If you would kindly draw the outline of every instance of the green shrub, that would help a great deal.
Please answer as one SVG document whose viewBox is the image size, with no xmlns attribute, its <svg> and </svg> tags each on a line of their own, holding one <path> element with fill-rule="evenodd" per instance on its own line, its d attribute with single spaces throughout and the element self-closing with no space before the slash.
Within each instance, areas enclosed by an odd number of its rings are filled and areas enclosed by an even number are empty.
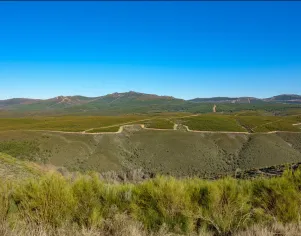
<svg viewBox="0 0 301 236">
<path fill-rule="evenodd" d="M 11 187 L 10 185 L 6 183 L 1 180 L 0 181 L 0 222 L 5 222 L 3 221 L 7 220 L 7 219 L 9 212 L 11 197 Z"/>
<path fill-rule="evenodd" d="M 193 230 L 193 210 L 190 193 L 186 187 L 185 182 L 171 177 L 164 177 L 160 176 L 152 180 L 143 183 L 134 188 L 135 200 L 134 212 L 138 219 L 142 221 L 148 228 L 158 230 L 165 223 L 169 228 L 186 232 Z"/>
<path fill-rule="evenodd" d="M 80 225 L 83 225 L 87 227 L 98 227 L 102 224 L 103 218 L 109 218 L 114 216 L 114 214 L 128 210 L 131 203 L 131 185 L 126 184 L 118 185 L 106 184 L 100 181 L 96 174 L 89 177 L 84 176 L 75 181 L 72 187 L 74 195 L 77 202 L 77 207 L 74 216 L 74 221 Z"/>
<path fill-rule="evenodd" d="M 54 226 L 58 226 L 65 223 L 65 222 L 69 222 L 72 216 L 72 212 L 76 209 L 76 202 L 73 195 L 72 191 L 71 186 L 63 177 L 53 174 L 54 175 L 47 175 L 38 180 L 31 180 L 22 184 L 18 185 L 14 192 L 14 199 L 19 211 L 23 218 L 30 222 L 47 224 Z"/>
<path fill-rule="evenodd" d="M 80 225 L 88 227 L 95 226 L 100 226 L 102 219 L 102 207 L 100 203 L 101 199 L 101 193 L 103 188 L 103 184 L 101 184 L 99 180 L 94 178 L 92 180 L 82 177 L 75 182 L 72 187 L 73 193 L 76 200 L 77 206 L 74 215 L 74 221 Z"/>
<path fill-rule="evenodd" d="M 295 222 L 299 220 L 300 210 L 300 192 L 298 192 L 296 187 L 293 182 L 286 177 L 280 177 L 282 178 L 265 179 L 261 179 L 253 181 L 252 190 L 252 203 L 255 209 L 262 213 L 261 218 L 268 220 L 277 220 L 284 223 L 291 222 Z"/>
<path fill-rule="evenodd" d="M 115 234 L 124 227 L 126 232 L 136 227 L 142 230 L 146 229 L 150 232 L 155 232 L 159 233 L 162 228 L 174 233 L 183 234 L 210 232 L 216 235 L 232 235 L 242 230 L 246 230 L 254 225 L 267 226 L 277 222 L 283 224 L 298 223 L 301 209 L 301 170 L 294 171 L 287 171 L 280 177 L 266 179 L 262 178 L 251 180 L 238 180 L 231 178 L 226 178 L 214 181 L 202 180 L 197 178 L 189 179 L 176 179 L 172 177 L 161 176 L 136 184 L 113 184 L 102 182 L 97 174 L 81 176 L 72 181 L 55 174 L 47 175 L 38 179 L 20 181 L 16 180 L 11 184 L 0 182 L 0 222 L 8 222 L 9 217 L 17 215 L 20 220 L 14 224 L 20 226 L 22 221 L 30 225 L 40 225 L 47 228 L 54 229 L 67 226 L 79 228 L 94 229 L 107 232 L 105 235 Z M 15 211 L 11 210 L 12 206 L 16 206 Z M 127 228 L 128 224 L 132 225 Z"/>
<path fill-rule="evenodd" d="M 227 234 L 231 233 L 239 228 L 244 228 L 250 223 L 252 215 L 250 214 L 251 208 L 250 199 L 249 182 L 245 181 L 244 182 L 235 180 L 230 178 L 226 178 L 215 182 L 208 183 L 200 189 L 200 212 L 199 216 L 202 223 L 207 224 L 209 228 L 213 229 L 216 233 L 223 234 Z"/>
</svg>

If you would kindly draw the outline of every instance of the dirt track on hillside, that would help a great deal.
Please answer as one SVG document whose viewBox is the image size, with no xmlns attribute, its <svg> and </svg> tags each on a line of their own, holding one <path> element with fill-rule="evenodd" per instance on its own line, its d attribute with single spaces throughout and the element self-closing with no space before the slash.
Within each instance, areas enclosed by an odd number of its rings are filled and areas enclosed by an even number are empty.
<svg viewBox="0 0 301 236">
<path fill-rule="evenodd" d="M 89 135 L 110 134 L 118 134 L 123 132 L 124 128 L 138 126 L 145 130 L 164 131 L 177 131 L 178 125 L 179 124 L 174 124 L 174 125 L 173 129 L 166 129 L 152 128 L 148 128 L 143 124 L 133 124 L 129 125 L 124 125 L 120 126 L 118 131 L 116 132 L 103 132 L 87 133 L 88 130 L 83 131 L 82 132 L 66 131 L 43 130 L 26 130 L 24 129 L 18 131 L 23 131 L 42 132 L 56 133 L 67 134 L 74 134 Z M 194 130 L 190 130 L 188 126 L 184 125 L 182 125 L 186 128 L 187 132 L 198 133 L 202 133 L 215 134 L 213 133 L 220 134 L 255 134 L 253 133 L 247 132 L 227 131 L 208 131 Z M 301 133 L 301 130 L 300 132 L 290 131 L 270 131 L 266 132 L 257 132 L 255 133 L 260 133 L 264 134 L 264 133 L 268 134 L 281 133 L 281 132 L 288 133 Z M 107 128 L 119 126 L 120 125 L 114 125 L 110 126 L 104 127 L 102 128 Z M 19 130 L 8 130 L 11 131 L 17 131 Z M 301 123 L 299 124 L 293 124 L 296 125 L 300 125 Z M 94 128 L 90 129 L 89 130 L 93 130 Z M 0 131 L 0 132 L 4 132 L 5 131 Z M 149 120 L 151 119 L 147 119 L 145 120 Z M 274 122 L 270 122 L 268 123 L 272 123 Z M 132 123 L 134 122 L 129 122 Z"/>
<path fill-rule="evenodd" d="M 297 126 L 301 125 L 301 123 L 295 123 L 297 124 L 293 124 L 293 126 Z"/>
</svg>

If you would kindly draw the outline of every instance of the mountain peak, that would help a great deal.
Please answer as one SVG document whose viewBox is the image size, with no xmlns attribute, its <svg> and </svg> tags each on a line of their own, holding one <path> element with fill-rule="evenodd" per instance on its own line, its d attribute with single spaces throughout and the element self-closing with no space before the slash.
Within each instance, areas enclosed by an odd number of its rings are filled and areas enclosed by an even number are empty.
<svg viewBox="0 0 301 236">
<path fill-rule="evenodd" d="M 164 96 L 154 94 L 150 94 L 138 92 L 130 90 L 131 91 L 121 93 L 115 92 L 111 94 L 106 95 L 106 96 L 116 97 L 135 97 L 143 99 L 143 98 L 148 99 L 177 99 L 171 96 L 167 96 L 163 95 Z"/>
<path fill-rule="evenodd" d="M 293 103 L 297 102 L 301 102 L 301 96 L 296 94 L 283 94 L 275 96 L 274 96 L 263 100 L 268 101 L 283 102 L 281 101 L 289 102 L 293 102 Z"/>
</svg>

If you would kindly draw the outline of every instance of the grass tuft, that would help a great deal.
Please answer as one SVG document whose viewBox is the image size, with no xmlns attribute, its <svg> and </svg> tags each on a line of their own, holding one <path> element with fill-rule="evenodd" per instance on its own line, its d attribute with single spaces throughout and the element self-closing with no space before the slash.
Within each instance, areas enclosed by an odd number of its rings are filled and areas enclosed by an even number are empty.
<svg viewBox="0 0 301 236">
<path fill-rule="evenodd" d="M 259 235 L 263 235 L 258 232 L 275 232 L 276 227 L 289 228 L 293 232 L 301 232 L 297 226 L 300 222 L 301 204 L 301 170 L 295 171 L 286 171 L 283 176 L 268 179 L 260 178 L 249 180 L 238 180 L 231 178 L 226 178 L 214 181 L 203 180 L 196 178 L 178 179 L 166 176 L 158 176 L 153 179 L 135 184 L 121 183 L 107 183 L 100 180 L 98 174 L 82 175 L 74 179 L 68 179 L 56 174 L 48 174 L 40 178 L 25 180 L 14 180 L 11 182 L 0 182 L 0 230 L 10 232 L 27 232 L 29 226 L 47 233 L 43 235 L 66 235 L 71 232 L 75 235 L 83 235 L 84 230 L 89 235 L 188 235 Z"/>
</svg>

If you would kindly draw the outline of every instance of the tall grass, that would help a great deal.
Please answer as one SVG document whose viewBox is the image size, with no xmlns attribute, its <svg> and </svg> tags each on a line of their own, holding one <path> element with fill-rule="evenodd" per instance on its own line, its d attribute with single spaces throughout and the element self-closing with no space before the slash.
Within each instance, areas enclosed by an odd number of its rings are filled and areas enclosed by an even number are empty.
<svg viewBox="0 0 301 236">
<path fill-rule="evenodd" d="M 8 183 L 0 182 L 0 222 L 2 229 L 8 232 L 12 230 L 26 230 L 31 227 L 49 232 L 54 235 L 59 235 L 59 231 L 68 229 L 74 235 L 85 235 L 77 232 L 90 232 L 86 235 L 167 235 L 189 235 L 220 235 L 252 235 L 248 232 L 273 230 L 275 224 L 293 228 L 299 232 L 298 225 L 300 221 L 301 205 L 301 170 L 293 171 L 288 171 L 281 177 L 267 179 L 261 178 L 250 180 L 239 180 L 228 178 L 212 181 L 203 180 L 196 178 L 184 179 L 162 176 L 136 184 L 116 184 L 100 181 L 97 175 L 81 176 L 74 180 L 66 178 L 56 174 L 50 174 L 37 179 Z"/>
</svg>

